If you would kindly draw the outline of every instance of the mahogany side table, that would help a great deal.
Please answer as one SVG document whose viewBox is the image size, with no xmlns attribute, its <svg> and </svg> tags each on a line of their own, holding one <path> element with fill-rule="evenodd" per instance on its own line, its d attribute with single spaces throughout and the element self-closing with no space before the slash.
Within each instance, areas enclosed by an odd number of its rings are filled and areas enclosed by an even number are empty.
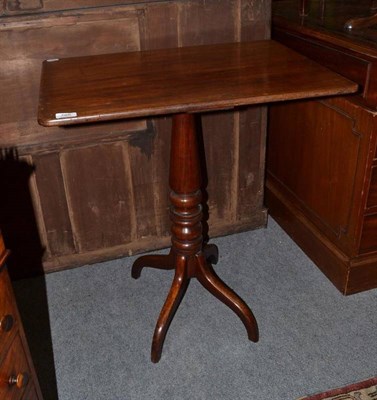
<svg viewBox="0 0 377 400">
<path fill-rule="evenodd" d="M 59 126 L 119 119 L 171 114 L 173 118 L 171 145 L 170 172 L 171 227 L 172 243 L 169 255 L 145 255 L 136 260 L 132 268 L 132 277 L 139 278 L 142 268 L 176 269 L 172 285 L 157 322 L 153 338 L 151 358 L 154 363 L 159 361 L 167 330 L 191 278 L 197 278 L 202 285 L 237 314 L 245 326 L 249 339 L 256 342 L 259 334 L 256 320 L 248 305 L 215 274 L 212 264 L 217 262 L 218 251 L 215 245 L 204 245 L 202 233 L 202 205 L 200 167 L 195 122 L 195 114 L 263 103 L 349 93 L 357 91 L 357 85 L 273 41 L 260 41 L 179 48 L 50 60 L 43 62 L 38 120 L 43 126 Z"/>
</svg>

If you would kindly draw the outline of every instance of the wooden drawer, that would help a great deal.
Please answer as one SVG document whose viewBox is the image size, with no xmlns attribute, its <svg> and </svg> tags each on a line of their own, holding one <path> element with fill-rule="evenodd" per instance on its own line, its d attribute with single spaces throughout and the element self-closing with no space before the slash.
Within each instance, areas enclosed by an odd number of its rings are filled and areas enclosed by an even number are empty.
<svg viewBox="0 0 377 400">
<path fill-rule="evenodd" d="M 22 324 L 17 307 L 7 269 L 3 264 L 0 264 L 0 400 L 16 400 L 21 399 L 38 400 L 42 400 L 42 396 L 29 351 Z M 18 375 L 26 373 L 33 382 L 21 384 L 23 375 Z M 5 247 L 0 233 L 0 255 L 5 252 Z M 9 377 L 15 377 L 16 381 L 13 385 L 9 385 Z"/>
<path fill-rule="evenodd" d="M 39 400 L 36 389 L 35 388 L 33 384 L 32 383 L 28 385 L 29 387 L 25 392 L 23 398 L 22 396 L 22 400 Z"/>
<path fill-rule="evenodd" d="M 21 399 L 26 389 L 28 389 L 31 384 L 29 381 L 31 377 L 31 374 L 25 353 L 20 336 L 16 335 L 7 354 L 6 355 L 0 366 L 0 399 L 13 400 Z M 9 383 L 11 379 L 15 379 L 13 384 Z"/>
<path fill-rule="evenodd" d="M 373 214 L 364 218 L 364 222 L 361 239 L 360 246 L 360 252 L 365 253 L 375 251 L 377 251 L 377 214 Z"/>
<path fill-rule="evenodd" d="M 0 274 L 0 359 L 8 347 L 10 339 L 18 329 L 19 324 L 17 311 L 13 302 L 13 296 L 11 292 L 11 285 L 9 277 L 4 268 Z"/>
</svg>

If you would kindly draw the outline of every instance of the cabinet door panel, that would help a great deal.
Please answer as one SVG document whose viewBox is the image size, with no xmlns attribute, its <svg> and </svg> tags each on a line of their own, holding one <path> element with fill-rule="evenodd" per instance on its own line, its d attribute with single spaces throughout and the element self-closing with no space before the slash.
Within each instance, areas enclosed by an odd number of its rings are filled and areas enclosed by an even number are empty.
<svg viewBox="0 0 377 400">
<path fill-rule="evenodd" d="M 17 334 L 6 356 L 0 366 L 0 399 L 17 400 L 21 398 L 26 388 L 31 383 L 27 381 L 31 378 L 31 375 L 20 337 Z M 11 386 L 9 383 L 11 379 L 17 379 L 17 382 L 14 382 Z"/>
<path fill-rule="evenodd" d="M 270 135 L 268 160 L 269 166 L 269 173 L 284 186 L 285 190 L 291 194 L 313 218 L 317 223 L 331 235 L 338 237 L 345 235 L 349 231 L 351 211 L 354 207 L 355 179 L 360 152 L 360 135 L 355 128 L 355 119 L 341 110 L 331 106 L 327 103 L 311 101 L 295 103 L 272 107 L 270 115 L 270 130 L 277 133 Z"/>
<path fill-rule="evenodd" d="M 66 197 L 66 192 L 60 162 L 60 157 L 58 152 L 50 153 L 33 156 L 33 163 L 36 171 L 35 176 L 40 202 L 41 211 L 43 215 L 46 239 L 44 244 L 45 248 L 44 258 L 49 258 L 52 254 L 59 256 L 70 253 L 75 251 L 75 246 L 72 235 L 72 230 Z"/>
<path fill-rule="evenodd" d="M 368 199 L 367 204 L 367 208 L 377 208 L 377 165 L 376 165 L 372 167 L 371 183 L 370 186 Z"/>
<path fill-rule="evenodd" d="M 127 169 L 124 163 L 124 144 L 99 145 L 86 148 L 67 150 L 62 156 L 62 163 L 63 173 L 71 217 L 73 232 L 77 247 L 80 252 L 121 245 L 131 240 L 133 207 L 131 183 L 129 178 L 126 174 Z"/>
<path fill-rule="evenodd" d="M 360 245 L 360 249 L 361 253 L 375 252 L 377 247 L 377 215 L 372 215 L 364 218 L 364 223 L 363 228 Z"/>
</svg>

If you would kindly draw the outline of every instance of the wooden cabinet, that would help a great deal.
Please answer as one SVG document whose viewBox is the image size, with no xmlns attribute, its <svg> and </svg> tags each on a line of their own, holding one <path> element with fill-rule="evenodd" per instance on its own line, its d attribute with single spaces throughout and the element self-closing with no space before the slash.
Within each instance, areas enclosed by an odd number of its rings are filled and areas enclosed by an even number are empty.
<svg viewBox="0 0 377 400">
<path fill-rule="evenodd" d="M 29 352 L 25 335 L 17 308 L 11 284 L 5 263 L 7 253 L 0 232 L 0 398 L 3 400 L 17 400 L 21 399 L 30 400 L 42 400 L 42 396 Z"/>
<path fill-rule="evenodd" d="M 19 163 L 29 168 L 30 204 L 25 204 L 26 196 L 13 196 L 15 179 L 9 185 L 13 188 L 7 193 L 8 199 L 0 199 L 0 219 L 5 237 L 15 256 L 30 255 L 19 261 L 11 272 L 22 276 L 30 275 L 39 263 L 25 250 L 41 248 L 37 258 L 43 253 L 43 271 L 51 271 L 166 246 L 170 244 L 167 182 L 171 119 L 167 117 L 106 123 L 67 128 L 43 128 L 37 124 L 37 107 L 41 64 L 42 60 L 62 57 L 238 41 L 265 39 L 270 37 L 270 0 L 211 0 L 129 1 L 101 0 L 79 1 L 35 0 L 9 1 L 0 4 L 0 51 L 2 58 L 0 69 L 0 148 L 14 149 Z M 265 226 L 266 211 L 263 205 L 265 133 L 266 129 L 266 108 L 251 107 L 237 112 L 209 113 L 202 117 L 203 147 L 207 166 L 203 189 L 208 197 L 206 212 L 212 236 Z M 6 176 L 17 176 L 17 166 Z M 29 244 L 37 236 L 40 243 Z M 15 222 L 18 216 L 20 230 Z"/>
<path fill-rule="evenodd" d="M 369 41 L 368 31 L 351 33 L 344 32 L 343 25 L 352 15 L 354 9 L 361 16 L 363 3 L 351 1 L 345 5 L 340 2 L 330 2 L 327 11 L 319 8 L 319 2 L 311 2 L 308 18 L 298 18 L 295 1 L 281 0 L 274 5 L 273 30 L 274 38 L 315 60 L 357 82 L 360 86 L 359 94 L 346 97 L 271 106 L 270 113 L 268 149 L 266 202 L 270 212 L 343 294 L 349 294 L 377 287 L 377 188 L 376 184 L 377 156 L 377 132 L 376 117 L 377 101 L 375 85 L 377 81 L 377 46 Z M 364 8 L 364 12 L 369 12 L 369 8 Z"/>
</svg>

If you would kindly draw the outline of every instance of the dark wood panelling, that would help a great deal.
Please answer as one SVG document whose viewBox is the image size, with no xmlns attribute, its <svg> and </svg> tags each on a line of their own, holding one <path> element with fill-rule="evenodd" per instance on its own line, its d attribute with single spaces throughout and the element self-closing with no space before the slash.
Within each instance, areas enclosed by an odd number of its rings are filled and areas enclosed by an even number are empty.
<svg viewBox="0 0 377 400">
<path fill-rule="evenodd" d="M 199 0 L 186 2 L 188 4 L 178 3 L 180 8 L 179 12 L 180 16 L 179 26 L 180 30 L 179 45 L 182 46 L 199 45 L 232 42 L 238 38 L 239 33 L 237 28 L 239 27 L 239 9 L 241 2 L 238 0 L 227 0 L 227 12 L 224 12 L 223 3 L 217 0 L 207 0 L 204 8 L 203 2 Z"/>
<path fill-rule="evenodd" d="M 345 22 L 357 16 L 364 16 L 370 14 L 370 3 L 353 0 L 334 2 L 331 7 L 320 8 L 321 1 L 312 2 L 311 10 L 305 18 L 299 16 L 296 0 L 284 0 L 274 2 L 273 15 L 275 35 L 281 37 L 282 42 L 296 49 L 334 70 L 358 82 L 362 87 L 359 99 L 362 103 L 376 109 L 377 105 L 377 78 L 377 60 L 376 33 L 373 26 L 363 29 L 344 29 Z"/>
<path fill-rule="evenodd" d="M 124 163 L 123 153 L 125 144 L 118 144 L 98 145 L 90 147 L 65 151 L 62 155 L 62 166 L 74 238 L 80 252 L 88 251 L 122 244 L 131 240 L 132 225 L 131 216 L 136 211 L 132 209 L 130 172 Z"/>
<path fill-rule="evenodd" d="M 146 34 L 146 43 L 145 48 L 152 49 L 178 47 L 179 43 L 179 28 L 180 8 L 177 2 L 172 2 L 170 3 L 163 3 L 151 4 L 146 10 L 145 16 L 147 29 Z"/>
<path fill-rule="evenodd" d="M 168 170 L 170 154 L 170 143 L 172 122 L 170 117 L 159 117 L 154 120 L 154 127 L 156 131 L 156 135 L 159 139 L 155 141 L 155 145 L 152 160 L 152 167 L 154 175 L 154 201 L 156 228 L 158 237 L 163 236 L 170 236 L 170 223 L 169 210 L 170 206 L 169 197 L 170 190 L 168 185 L 169 179 L 169 175 Z"/>
<path fill-rule="evenodd" d="M 129 143 L 128 147 L 128 152 L 125 152 L 124 157 L 130 163 L 126 167 L 131 173 L 132 200 L 134 204 L 135 215 L 131 214 L 131 218 L 135 218 L 136 238 L 138 238 L 157 235 L 156 224 L 155 219 L 149 216 L 156 214 L 154 198 L 155 188 L 155 174 L 153 170 L 153 165 L 150 161 L 153 156 L 155 136 L 152 131 L 149 132 L 135 136 Z"/>
<path fill-rule="evenodd" d="M 243 41 L 248 41 L 268 39 L 270 38 L 271 14 L 271 0 L 248 0 L 240 2 L 240 20 L 239 24 L 240 32 L 240 39 Z"/>
<path fill-rule="evenodd" d="M 377 127 L 375 120 L 376 95 L 375 84 L 377 56 L 377 47 L 367 39 L 374 35 L 371 29 L 346 32 L 343 28 L 344 21 L 354 12 L 366 12 L 366 4 L 351 0 L 347 2 L 333 2 L 332 7 L 325 8 L 325 13 L 318 19 L 318 2 L 313 2 L 308 17 L 303 18 L 298 15 L 297 2 L 293 0 L 282 0 L 274 3 L 273 12 L 274 38 L 361 84 L 364 88 L 358 95 L 318 102 L 301 103 L 272 107 L 269 136 L 272 146 L 268 149 L 267 176 L 267 203 L 271 213 L 342 293 L 349 294 L 377 287 L 377 259 L 376 159 Z"/>
<path fill-rule="evenodd" d="M 132 4 L 145 3 L 145 0 L 73 0 L 4 0 L 3 5 L 0 6 L 0 10 L 6 15 L 20 15 L 25 14 L 47 12 L 64 10 L 75 9 L 84 9 L 99 6 L 106 6 Z M 162 1 L 160 0 L 149 0 L 150 3 Z"/>
<path fill-rule="evenodd" d="M 170 153 L 171 117 L 164 116 L 155 118 L 152 123 L 155 134 L 155 139 L 153 143 L 153 151 L 152 156 L 148 159 L 150 168 L 153 175 L 153 199 L 154 215 L 150 222 L 155 223 L 156 237 L 168 237 L 170 230 L 169 205 L 168 168 Z M 146 10 L 145 19 L 147 28 L 146 33 L 145 48 L 153 49 L 178 47 L 179 43 L 179 30 L 180 8 L 178 2 L 157 2 L 159 3 L 149 5 Z"/>
<path fill-rule="evenodd" d="M 269 136 L 267 164 L 267 204 L 272 215 L 277 217 L 284 228 L 291 230 L 292 236 L 339 289 L 347 294 L 366 289 L 363 269 L 363 265 L 370 270 L 371 266 L 370 262 L 365 262 L 352 272 L 353 281 L 348 280 L 348 275 L 360 256 L 360 239 L 362 251 L 377 251 L 372 246 L 375 235 L 373 224 L 367 223 L 363 228 L 363 216 L 367 202 L 369 183 L 371 176 L 371 150 L 375 145 L 373 112 L 366 110 L 356 102 L 345 99 L 333 99 L 319 102 L 303 102 L 273 106 L 270 110 Z M 369 288 L 376 284 L 372 273 Z M 362 287 L 357 288 L 358 283 L 363 282 Z M 334 257 L 340 259 L 334 264 Z M 314 242 L 311 246 L 310 236 Z M 364 232 L 361 240 L 362 228 Z"/>
<path fill-rule="evenodd" d="M 372 167 L 371 180 L 370 186 L 368 199 L 367 202 L 367 213 L 369 208 L 377 208 L 377 165 L 376 165 Z"/>
<path fill-rule="evenodd" d="M 271 107 L 269 130 L 274 133 L 269 136 L 268 152 L 269 174 L 284 187 L 284 190 L 291 194 L 306 212 L 311 215 L 314 223 L 330 237 L 339 239 L 353 233 L 349 231 L 353 227 L 350 220 L 353 215 L 351 210 L 355 208 L 355 178 L 360 155 L 360 147 L 361 133 L 356 131 L 354 118 L 343 109 L 337 108 L 329 102 L 302 102 L 275 106 Z M 315 119 L 310 117 L 316 115 Z"/>
<path fill-rule="evenodd" d="M 66 254 L 70 254 L 76 250 L 74 245 L 71 226 L 66 198 L 66 194 L 60 164 L 60 156 L 58 152 L 44 155 L 36 155 L 33 159 L 35 170 L 35 174 L 43 216 L 45 231 L 47 236 L 46 241 L 46 253 L 43 257 L 48 258 L 54 255 L 60 256 Z"/>
<path fill-rule="evenodd" d="M 202 116 L 202 126 L 203 138 L 207 168 L 203 175 L 204 181 L 204 188 L 208 195 L 208 204 L 210 219 L 209 225 L 210 229 L 222 221 L 228 221 L 232 219 L 235 205 L 232 200 L 233 184 L 233 179 L 237 178 L 233 171 L 229 171 L 229 166 L 233 166 L 238 165 L 238 154 L 235 154 L 237 147 L 238 133 L 233 130 L 237 129 L 233 113 L 216 113 Z M 218 188 L 224 188 L 219 191 Z"/>
<path fill-rule="evenodd" d="M 49 271 L 160 247 L 167 245 L 170 226 L 168 210 L 168 163 L 170 148 L 170 117 L 162 117 L 147 121 L 143 119 L 78 127 L 45 129 L 36 123 L 36 106 L 39 90 L 40 70 L 43 59 L 172 47 L 194 44 L 228 42 L 269 38 L 270 31 L 270 0 L 255 1 L 251 0 L 130 1 L 102 0 L 77 1 L 69 0 L 44 0 L 42 9 L 36 0 L 2 2 L 2 9 L 7 15 L 0 27 L 0 51 L 3 56 L 0 68 L 1 98 L 9 100 L 3 103 L 0 118 L 0 147 L 16 147 L 19 155 L 27 157 L 36 169 L 31 182 L 32 197 L 41 241 L 45 248 L 43 266 Z M 217 179 L 209 185 L 212 234 L 218 235 L 263 226 L 267 221 L 259 190 L 263 183 L 263 176 L 256 171 L 264 161 L 264 149 L 257 150 L 257 143 L 264 144 L 264 127 L 265 111 L 258 110 L 249 112 L 207 115 L 203 121 L 205 127 L 204 138 L 208 172 Z M 112 194 L 108 193 L 104 181 L 109 178 L 119 186 Z M 218 193 L 215 184 L 224 184 L 229 191 Z M 246 148 L 254 152 L 251 163 L 246 153 Z M 124 208 L 120 209 L 118 200 L 127 202 Z M 27 235 L 35 237 L 35 229 Z M 95 179 L 101 182 L 96 190 Z M 238 188 L 242 188 L 242 194 L 237 195 Z"/>
<path fill-rule="evenodd" d="M 20 12 L 24 11 L 25 12 L 39 11 L 44 8 L 43 7 L 43 0 L 6 0 L 2 3 L 4 3 L 3 8 L 6 12 Z"/>
<path fill-rule="evenodd" d="M 279 40 L 286 45 L 292 47 L 294 46 L 301 53 L 333 70 L 338 72 L 361 85 L 364 89 L 367 83 L 368 73 L 368 69 L 371 63 L 364 59 L 358 57 L 357 55 L 351 54 L 333 47 L 329 47 L 324 43 L 308 39 L 304 40 L 296 40 L 299 38 L 295 34 L 276 28 L 275 34 L 279 36 Z"/>
<path fill-rule="evenodd" d="M 360 248 L 361 253 L 375 252 L 377 247 L 377 215 L 372 215 L 364 217 L 364 223 L 361 237 Z"/>
<path fill-rule="evenodd" d="M 313 261 L 318 267 L 343 294 L 349 293 L 347 286 L 348 280 L 349 266 L 347 262 L 347 257 L 336 248 L 327 237 L 322 234 L 305 214 L 296 206 L 295 202 L 288 197 L 268 178 L 266 184 L 266 203 L 269 209 L 269 213 L 300 247 Z"/>
<path fill-rule="evenodd" d="M 263 208 L 265 167 L 262 156 L 255 156 L 259 151 L 263 152 L 266 146 L 265 141 L 265 137 L 262 137 L 256 133 L 265 129 L 266 122 L 267 110 L 259 107 L 254 107 L 239 112 L 239 127 L 240 135 L 238 149 L 239 164 L 245 167 L 238 170 L 238 177 L 237 186 L 233 192 L 237 198 L 237 219 L 242 220 L 250 218 L 249 213 L 250 208 L 255 209 Z"/>
<path fill-rule="evenodd" d="M 51 15 L 39 17 L 29 17 L 27 21 L 20 21 L 13 19 L 0 27 L 0 51 L 2 55 L 1 72 L 1 97 L 8 100 L 1 103 L 0 130 L 8 133 L 2 137 L 0 146 L 9 147 L 17 145 L 20 154 L 27 151 L 23 147 L 35 146 L 46 147 L 47 143 L 61 144 L 67 141 L 76 141 L 84 140 L 88 135 L 97 134 L 100 129 L 103 137 L 103 129 L 94 126 L 88 127 L 73 128 L 70 135 L 65 135 L 59 127 L 47 132 L 37 124 L 36 115 L 40 80 L 41 60 L 57 58 L 67 55 L 75 56 L 87 54 L 106 53 L 140 50 L 140 41 L 139 20 L 143 16 L 135 9 L 115 8 L 101 9 L 87 11 L 84 15 L 80 15 L 76 12 L 67 12 L 54 19 Z M 112 134 L 145 129 L 145 121 L 136 122 L 118 123 L 109 127 Z M 114 40 L 114 36 L 122 39 Z M 50 40 L 45 40 L 47 35 Z"/>
<path fill-rule="evenodd" d="M 346 288 L 346 294 L 350 294 L 372 289 L 377 287 L 377 254 L 375 253 L 373 254 L 367 254 L 349 262 L 347 259 L 347 264 L 350 265 L 348 272 L 348 276 L 347 283 L 344 287 Z"/>
</svg>

